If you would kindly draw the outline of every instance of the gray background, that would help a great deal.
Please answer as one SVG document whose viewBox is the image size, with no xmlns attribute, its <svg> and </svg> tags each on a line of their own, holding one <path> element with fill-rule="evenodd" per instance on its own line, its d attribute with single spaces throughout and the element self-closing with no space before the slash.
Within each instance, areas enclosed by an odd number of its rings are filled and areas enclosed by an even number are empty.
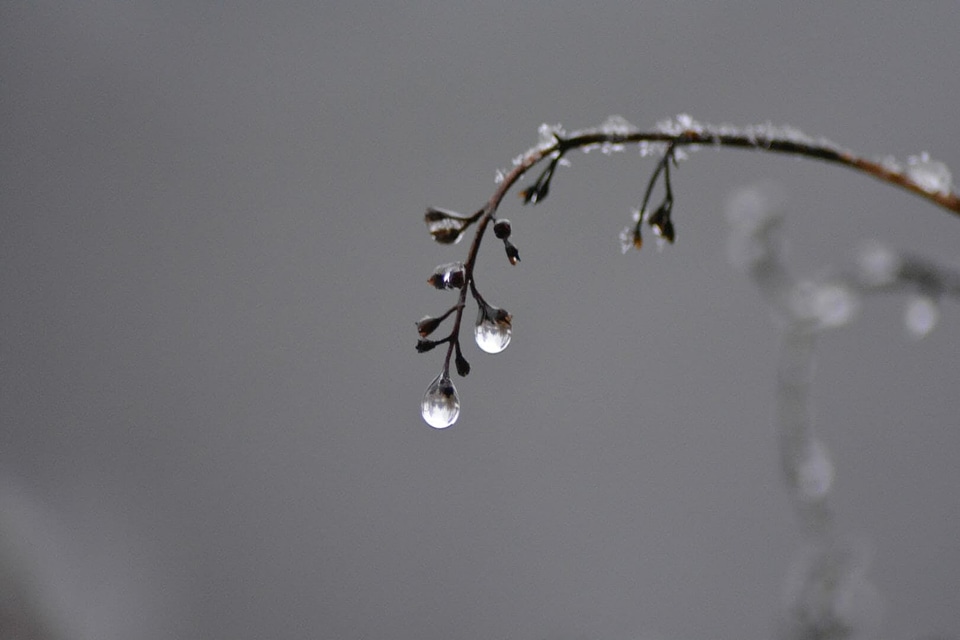
<svg viewBox="0 0 960 640">
<path fill-rule="evenodd" d="M 745 152 L 699 152 L 675 174 L 677 245 L 621 257 L 617 238 L 653 167 L 633 152 L 617 157 L 575 154 L 542 206 L 523 210 L 512 196 L 504 206 L 524 262 L 512 268 L 492 243 L 481 254 L 478 283 L 488 299 L 515 314 L 514 343 L 498 357 L 467 348 L 475 373 L 457 382 L 464 404 L 459 424 L 442 433 L 425 426 L 418 414 L 419 397 L 440 366 L 440 354 L 416 355 L 414 320 L 447 308 L 451 297 L 423 284 L 432 268 L 467 251 L 432 244 L 421 223 L 427 204 L 473 212 L 492 192 L 494 171 L 533 143 L 542 120 L 583 128 L 617 112 L 643 127 L 683 111 L 710 122 L 788 123 L 871 155 L 928 152 L 960 171 L 958 3 L 792 3 L 654 2 L 590 3 L 99 2 L 5 2 L 0 9 L 0 451 L 4 542 L 18 595 L 77 638 L 768 638 L 788 566 L 803 541 L 780 481 L 771 419 L 777 331 L 749 282 L 726 263 L 722 203 L 733 188 L 760 180 L 776 181 L 788 193 L 792 267 L 801 275 L 848 263 L 854 243 L 868 236 L 956 264 L 960 221 L 912 196 L 839 168 Z M 960 627 L 960 418 L 957 369 L 960 308 L 946 303 L 940 327 L 921 342 L 902 329 L 903 298 L 868 300 L 857 323 L 823 339 L 816 384 L 818 424 L 839 468 L 835 502 L 842 529 L 867 538 L 875 551 L 870 577 L 885 599 L 885 638 L 955 635 Z"/>
</svg>

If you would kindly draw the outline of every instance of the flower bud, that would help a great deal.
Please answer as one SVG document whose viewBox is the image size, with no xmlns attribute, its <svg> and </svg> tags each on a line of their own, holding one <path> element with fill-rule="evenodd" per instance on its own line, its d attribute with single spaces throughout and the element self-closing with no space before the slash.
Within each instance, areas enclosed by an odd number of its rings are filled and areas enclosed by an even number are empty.
<svg viewBox="0 0 960 640">
<path fill-rule="evenodd" d="M 516 265 L 520 260 L 518 251 L 514 245 L 508 240 L 504 238 L 504 244 L 506 253 L 509 260 L 512 265 Z"/>
<path fill-rule="evenodd" d="M 443 244 L 453 244 L 459 242 L 463 232 L 470 223 L 469 219 L 452 212 L 433 208 L 428 208 L 425 214 L 425 221 L 428 231 L 436 242 Z"/>
<path fill-rule="evenodd" d="M 429 335 L 438 328 L 443 319 L 426 316 L 417 323 L 418 332 L 421 337 L 425 337 Z"/>
<path fill-rule="evenodd" d="M 438 266 L 427 281 L 431 285 L 438 289 L 462 288 L 465 283 L 465 272 L 463 264 L 459 262 L 455 262 Z"/>
</svg>

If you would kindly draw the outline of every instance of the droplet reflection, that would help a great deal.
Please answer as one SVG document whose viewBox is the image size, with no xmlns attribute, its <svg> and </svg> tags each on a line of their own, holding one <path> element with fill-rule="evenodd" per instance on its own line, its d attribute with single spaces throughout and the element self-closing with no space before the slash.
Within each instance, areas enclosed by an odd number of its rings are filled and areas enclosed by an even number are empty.
<svg viewBox="0 0 960 640">
<path fill-rule="evenodd" d="M 423 397 L 421 405 L 421 413 L 425 422 L 436 429 L 443 429 L 452 425 L 457 421 L 460 411 L 460 402 L 456 389 L 449 377 L 441 372 L 428 387 Z"/>
<path fill-rule="evenodd" d="M 498 322 L 490 318 L 486 318 L 475 326 L 475 337 L 477 345 L 485 352 L 493 354 L 501 352 L 509 345 L 512 335 L 512 328 L 510 322 Z"/>
</svg>

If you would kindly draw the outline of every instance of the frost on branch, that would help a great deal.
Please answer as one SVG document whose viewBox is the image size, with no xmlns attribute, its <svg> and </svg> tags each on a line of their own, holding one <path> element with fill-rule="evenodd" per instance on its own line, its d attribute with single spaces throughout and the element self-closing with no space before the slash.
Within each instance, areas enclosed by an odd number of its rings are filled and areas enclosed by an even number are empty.
<svg viewBox="0 0 960 640">
<path fill-rule="evenodd" d="M 923 189 L 932 193 L 950 194 L 952 187 L 952 176 L 950 171 L 944 163 L 930 159 L 929 154 L 924 152 L 918 156 L 910 156 L 907 161 L 906 174 Z"/>
</svg>

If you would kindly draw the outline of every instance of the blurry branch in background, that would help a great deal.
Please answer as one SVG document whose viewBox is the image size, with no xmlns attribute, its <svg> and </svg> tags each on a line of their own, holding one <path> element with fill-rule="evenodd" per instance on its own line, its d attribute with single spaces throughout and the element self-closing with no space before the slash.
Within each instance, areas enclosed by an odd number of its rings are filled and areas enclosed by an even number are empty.
<svg viewBox="0 0 960 640">
<path fill-rule="evenodd" d="M 429 234 L 440 244 L 454 244 L 460 241 L 471 226 L 477 225 L 465 261 L 439 265 L 426 281 L 439 290 L 457 290 L 456 302 L 438 316 L 426 316 L 417 323 L 417 352 L 425 353 L 445 344 L 445 355 L 440 372 L 427 389 L 421 402 L 421 415 L 430 426 L 440 429 L 453 425 L 460 415 L 460 399 L 450 375 L 451 360 L 459 376 L 466 376 L 470 370 L 460 339 L 468 292 L 478 306 L 474 332 L 477 345 L 486 353 L 498 353 L 508 346 L 512 337 L 512 317 L 508 312 L 487 302 L 478 289 L 475 272 L 479 248 L 489 225 L 493 222 L 494 236 L 502 242 L 507 259 L 514 265 L 520 263 L 520 252 L 511 240 L 512 224 L 496 215 L 506 193 L 530 170 L 542 162 L 545 166 L 532 183 L 518 193 L 524 204 L 538 204 L 547 198 L 558 167 L 568 163 L 567 153 L 576 150 L 609 154 L 635 145 L 641 156 L 655 156 L 658 161 L 630 225 L 620 235 L 623 251 L 643 246 L 642 227 L 647 224 L 660 243 L 676 241 L 676 231 L 672 217 L 674 198 L 671 171 L 691 151 L 706 147 L 744 149 L 799 156 L 843 166 L 909 191 L 954 214 L 960 215 L 960 197 L 952 191 L 952 177 L 946 166 L 923 153 L 900 162 L 890 156 L 868 160 L 823 138 L 813 138 L 794 128 L 765 125 L 742 127 L 702 124 L 685 115 L 661 122 L 652 131 L 642 131 L 621 117 L 613 116 L 596 128 L 567 132 L 558 126 L 541 125 L 539 143 L 514 159 L 512 169 L 497 172 L 497 188 L 489 200 L 471 215 L 430 207 L 424 216 Z M 451 331 L 439 340 L 430 336 L 449 318 L 453 318 Z M 912 307 L 921 319 L 929 314 L 928 294 L 925 302 L 918 302 Z M 657 185 L 662 184 L 662 195 L 655 207 L 650 205 Z M 919 269 L 917 278 L 928 265 L 917 262 L 907 267 Z M 786 275 L 772 272 L 764 278 L 780 278 Z M 803 352 L 800 340 L 794 348 Z M 948 288 L 957 289 L 955 281 Z"/>
<path fill-rule="evenodd" d="M 960 273 L 945 266 L 893 251 L 873 240 L 860 246 L 854 270 L 817 280 L 796 279 L 783 264 L 783 199 L 769 186 L 740 189 L 727 202 L 727 216 L 730 224 L 729 257 L 733 264 L 746 272 L 770 307 L 781 331 L 779 360 L 776 381 L 776 416 L 782 473 L 808 543 L 788 574 L 779 630 L 781 640 L 874 637 L 879 630 L 881 605 L 878 593 L 866 577 L 870 545 L 838 533 L 828 502 L 836 473 L 827 448 L 817 435 L 813 418 L 811 385 L 813 378 L 816 340 L 822 332 L 845 326 L 854 319 L 865 296 L 880 293 L 901 293 L 907 296 L 904 314 L 905 327 L 911 336 L 921 338 L 936 326 L 942 297 L 960 298 Z"/>
</svg>

